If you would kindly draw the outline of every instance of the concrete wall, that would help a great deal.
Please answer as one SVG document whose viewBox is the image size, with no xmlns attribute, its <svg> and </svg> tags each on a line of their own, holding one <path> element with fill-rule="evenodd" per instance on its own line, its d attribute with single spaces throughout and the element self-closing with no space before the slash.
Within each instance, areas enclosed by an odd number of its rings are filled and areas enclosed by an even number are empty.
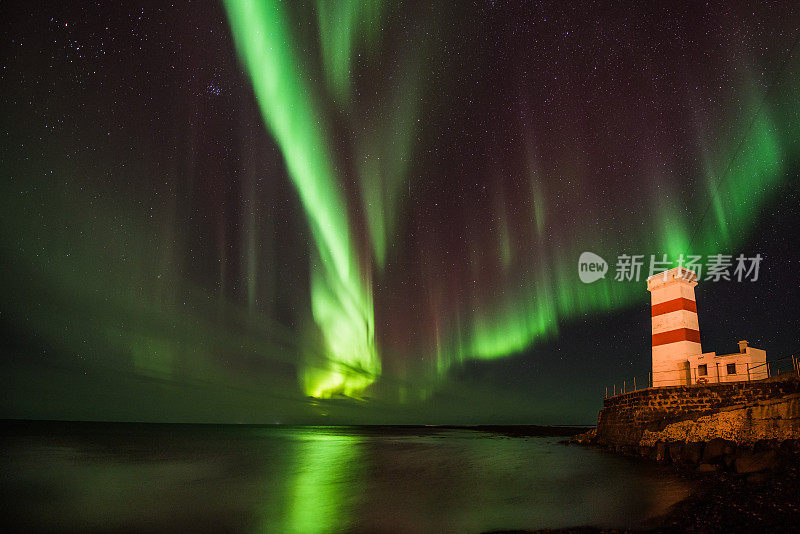
<svg viewBox="0 0 800 534">
<path fill-rule="evenodd" d="M 690 357 L 689 364 L 691 371 L 691 384 L 697 384 L 699 379 L 705 379 L 707 383 L 731 382 L 753 380 L 760 380 L 768 378 L 768 373 L 766 365 L 766 351 L 748 346 L 745 353 L 736 353 L 725 355 L 718 355 L 714 352 L 706 353 L 694 358 Z M 698 369 L 699 365 L 707 365 L 707 375 L 701 375 Z M 728 364 L 735 364 L 735 373 L 728 373 Z"/>
<path fill-rule="evenodd" d="M 661 430 L 668 424 L 683 420 L 695 419 L 726 407 L 737 405 L 753 405 L 760 402 L 800 392 L 800 380 L 796 380 L 722 383 L 703 386 L 677 386 L 645 389 L 604 399 L 604 406 L 599 415 L 597 431 L 597 438 L 599 442 L 608 444 L 635 445 L 639 443 L 645 431 L 654 432 Z"/>
</svg>

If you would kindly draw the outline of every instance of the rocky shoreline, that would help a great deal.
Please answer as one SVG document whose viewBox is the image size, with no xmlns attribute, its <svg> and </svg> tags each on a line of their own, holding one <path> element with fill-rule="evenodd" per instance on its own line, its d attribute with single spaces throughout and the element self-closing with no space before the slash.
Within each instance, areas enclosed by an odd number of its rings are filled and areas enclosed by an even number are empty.
<svg viewBox="0 0 800 534">
<path fill-rule="evenodd" d="M 573 437 L 571 442 L 670 466 L 677 474 L 691 483 L 693 490 L 689 497 L 678 503 L 665 515 L 651 519 L 635 530 L 584 527 L 559 532 L 800 532 L 800 381 L 794 374 L 767 381 L 698 387 L 650 388 L 605 399 L 596 428 Z"/>
<path fill-rule="evenodd" d="M 649 519 L 634 529 L 612 529 L 587 526 L 564 529 L 535 531 L 580 533 L 599 532 L 800 532 L 800 378 L 793 372 L 767 380 L 701 385 L 646 388 L 605 398 L 596 428 L 572 437 L 570 444 L 600 448 L 610 453 L 630 456 L 644 462 L 656 462 L 672 469 L 693 487 L 691 494 L 663 515 Z"/>
<path fill-rule="evenodd" d="M 648 520 L 636 529 L 604 529 L 589 527 L 542 532 L 777 532 L 797 532 L 800 528 L 800 439 L 760 440 L 753 443 L 741 444 L 718 437 L 707 442 L 656 442 L 653 446 L 610 445 L 597 442 L 596 430 L 573 437 L 572 444 L 597 447 L 613 453 L 639 457 L 644 461 L 652 461 L 671 466 L 679 476 L 691 482 L 694 489 L 689 497 L 678 503 L 665 515 Z"/>
<path fill-rule="evenodd" d="M 694 490 L 688 498 L 676 504 L 667 515 L 655 518 L 643 526 L 643 530 L 658 532 L 797 532 L 800 527 L 800 454 L 791 454 L 784 456 L 780 454 L 771 468 L 749 473 L 736 473 L 734 469 L 711 474 L 696 471 L 685 472 L 681 474 L 694 482 Z"/>
<path fill-rule="evenodd" d="M 666 514 L 648 519 L 635 528 L 602 528 L 587 526 L 562 529 L 550 529 L 521 532 L 587 534 L 700 532 L 704 533 L 759 532 L 782 533 L 800 531 L 800 444 L 800 440 L 788 440 L 778 443 L 764 441 L 753 446 L 741 446 L 722 440 L 713 440 L 708 443 L 680 443 L 660 444 L 647 450 L 643 449 L 604 447 L 587 441 L 593 432 L 574 437 L 572 444 L 595 446 L 607 451 L 640 457 L 642 462 L 656 462 L 670 466 L 678 476 L 690 482 L 693 489 L 688 497 L 674 505 Z"/>
<path fill-rule="evenodd" d="M 761 473 L 778 469 L 787 462 L 791 462 L 800 455 L 800 439 L 770 440 L 764 439 L 751 443 L 741 444 L 721 438 L 714 438 L 707 442 L 693 441 L 674 441 L 668 442 L 658 441 L 651 445 L 606 444 L 596 439 L 596 429 L 573 437 L 571 442 L 578 445 L 591 445 L 620 454 L 645 458 L 664 464 L 671 464 L 686 469 L 692 469 L 700 473 L 710 473 L 727 472 L 751 476 L 757 479 Z"/>
</svg>

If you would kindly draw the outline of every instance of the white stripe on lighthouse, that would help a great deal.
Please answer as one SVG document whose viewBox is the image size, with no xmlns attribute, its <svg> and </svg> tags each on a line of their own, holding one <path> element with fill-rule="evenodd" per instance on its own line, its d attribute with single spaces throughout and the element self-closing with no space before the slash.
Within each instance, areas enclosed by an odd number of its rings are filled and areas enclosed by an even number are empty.
<svg viewBox="0 0 800 534">
<path fill-rule="evenodd" d="M 695 294 L 693 286 L 692 286 L 687 283 L 671 283 L 657 288 L 651 292 L 651 305 L 656 305 L 674 299 L 683 298 L 695 301 Z"/>
<path fill-rule="evenodd" d="M 652 334 L 658 334 L 678 329 L 684 328 L 699 331 L 698 313 L 687 310 L 679 310 L 672 312 L 663 314 L 652 317 Z"/>
</svg>

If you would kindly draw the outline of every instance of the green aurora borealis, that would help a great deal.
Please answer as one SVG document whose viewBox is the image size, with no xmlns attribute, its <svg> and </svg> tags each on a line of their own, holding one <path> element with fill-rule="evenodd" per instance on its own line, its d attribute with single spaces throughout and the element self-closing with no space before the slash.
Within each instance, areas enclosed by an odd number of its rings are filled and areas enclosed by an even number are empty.
<svg viewBox="0 0 800 534">
<path fill-rule="evenodd" d="M 303 371 L 307 394 L 319 397 L 335 392 L 351 395 L 365 389 L 380 372 L 380 363 L 376 351 L 374 335 L 374 318 L 369 274 L 362 272 L 370 266 L 363 267 L 351 238 L 345 199 L 340 189 L 329 152 L 331 143 L 327 140 L 326 130 L 320 126 L 319 113 L 304 83 L 305 78 L 290 44 L 291 36 L 280 5 L 257 2 L 230 3 L 229 12 L 237 34 L 246 34 L 248 41 L 241 47 L 254 84 L 265 120 L 280 146 L 290 174 L 300 195 L 315 243 L 311 273 L 311 297 L 313 317 L 322 331 L 329 368 L 321 369 L 314 367 Z M 332 79 L 340 83 L 339 63 L 348 61 L 336 56 L 330 66 Z"/>
<path fill-rule="evenodd" d="M 325 337 L 331 369 L 320 372 L 316 368 L 306 382 L 306 391 L 313 396 L 360 393 L 380 375 L 380 361 L 375 348 L 371 282 L 373 261 L 382 266 L 386 259 L 386 228 L 394 226 L 391 210 L 380 209 L 401 193 L 393 184 L 411 179 L 398 169 L 369 168 L 357 174 L 374 257 L 362 258 L 349 237 L 357 232 L 348 221 L 334 165 L 316 97 L 303 86 L 308 76 L 299 69 L 307 60 L 295 51 L 307 48 L 295 43 L 281 3 L 250 0 L 226 0 L 226 5 L 241 58 L 249 73 L 266 123 L 278 142 L 305 208 L 321 262 L 312 265 L 311 299 L 314 316 Z M 707 255 L 739 245 L 772 191 L 780 185 L 785 150 L 796 151 L 797 146 L 782 147 L 769 108 L 760 109 L 766 97 L 753 87 L 745 87 L 748 97 L 739 116 L 741 149 L 721 146 L 705 165 L 705 179 L 714 209 L 713 224 L 703 224 L 693 242 L 689 242 L 693 224 L 679 213 L 702 213 L 702 202 L 693 209 L 679 208 L 687 199 L 659 199 L 656 216 L 644 229 L 645 235 L 658 237 L 653 244 L 634 238 L 631 250 L 666 253 L 672 258 L 693 254 Z M 543 262 L 534 249 L 523 253 L 538 264 L 534 272 L 512 282 L 517 286 L 514 296 L 479 303 L 468 316 L 464 327 L 459 315 L 451 331 L 436 331 L 436 359 L 438 372 L 445 375 L 451 363 L 470 358 L 495 358 L 521 352 L 541 337 L 557 333 L 559 321 L 581 313 L 607 311 L 641 297 L 640 288 L 616 285 L 607 279 L 596 285 L 582 285 L 574 276 L 574 259 L 580 251 L 575 249 Z M 320 47 L 328 90 L 320 97 L 340 102 L 354 128 L 364 127 L 352 117 L 364 114 L 352 101 L 350 73 L 356 60 L 354 42 L 361 43 L 367 52 L 378 45 L 385 7 L 356 0 L 334 4 L 318 1 Z M 510 243 L 509 230 L 500 200 L 495 215 L 501 223 L 497 259 L 504 272 L 510 268 L 515 251 Z M 543 220 L 547 207 L 542 198 L 531 203 L 532 220 L 545 232 Z M 400 160 L 404 158 L 375 146 L 373 159 Z M 391 117 L 370 117 L 373 121 L 389 120 L 398 131 L 409 127 L 407 121 L 394 122 Z M 537 172 L 531 168 L 531 197 L 535 198 Z M 382 69 L 380 62 L 367 60 L 365 68 Z M 797 101 L 797 86 L 784 88 Z M 737 232 L 730 232 L 728 219 L 737 221 Z M 400 100 L 411 101 L 417 96 L 412 92 Z M 358 152 L 358 160 L 371 159 Z M 437 310 L 437 316 L 448 314 L 446 310 Z M 735 167 L 724 169 L 727 160 Z M 406 142 L 405 153 L 413 150 Z M 380 132 L 380 124 L 371 124 Z"/>
<path fill-rule="evenodd" d="M 640 7 L 641 28 L 618 22 L 613 9 L 580 15 L 556 4 L 528 9 L 438 7 L 352 0 L 304 5 L 267 0 L 226 0 L 190 14 L 185 11 L 149 13 L 147 28 L 136 27 L 137 10 L 89 12 L 80 24 L 54 14 L 42 38 L 15 26 L 3 76 L 6 118 L 2 188 L 3 325 L 8 338 L 6 386 L 19 393 L 40 376 L 49 392 L 30 402 L 6 401 L 7 414 L 43 416 L 62 395 L 72 395 L 60 376 L 77 376 L 78 404 L 116 395 L 108 376 L 127 381 L 118 395 L 179 399 L 176 418 L 241 421 L 306 420 L 335 411 L 338 403 L 383 415 L 410 407 L 441 421 L 459 410 L 436 413 L 424 407 L 442 397 L 503 398 L 503 389 L 469 374 L 518 372 L 501 370 L 505 360 L 538 366 L 539 347 L 557 345 L 590 321 L 599 338 L 615 328 L 615 317 L 631 318 L 648 298 L 642 282 L 580 282 L 575 266 L 582 251 L 593 251 L 612 264 L 620 253 L 681 255 L 750 252 L 767 212 L 795 195 L 800 146 L 800 55 L 795 46 L 800 17 L 793 7 L 671 13 Z M 546 397 L 550 386 L 531 386 L 532 393 L 509 392 L 502 407 Z M 574 390 L 600 391 L 608 377 L 629 371 L 584 376 Z M 720 28 L 716 36 L 688 37 L 711 20 Z M 215 404 L 214 412 L 193 416 L 197 398 Z M 787 283 L 765 273 L 766 294 Z M 126 405 L 121 418 L 154 418 Z M 772 263 L 796 264 L 796 251 L 787 251 Z"/>
</svg>

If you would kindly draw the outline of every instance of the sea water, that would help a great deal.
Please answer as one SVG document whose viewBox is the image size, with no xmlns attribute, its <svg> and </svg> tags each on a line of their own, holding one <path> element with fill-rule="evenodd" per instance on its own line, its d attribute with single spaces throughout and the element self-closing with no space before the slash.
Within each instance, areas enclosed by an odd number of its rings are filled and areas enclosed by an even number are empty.
<svg viewBox="0 0 800 534">
<path fill-rule="evenodd" d="M 633 526 L 666 510 L 689 493 L 686 484 L 658 466 L 586 448 L 563 445 L 554 437 L 516 437 L 465 429 L 389 427 L 281 427 L 113 424 L 41 424 L 4 431 L 0 448 L 0 496 L 4 505 L 1 530 L 76 532 L 107 531 L 332 533 L 337 532 L 479 532 L 507 529 L 537 529 L 587 525 L 617 527 Z"/>
</svg>

